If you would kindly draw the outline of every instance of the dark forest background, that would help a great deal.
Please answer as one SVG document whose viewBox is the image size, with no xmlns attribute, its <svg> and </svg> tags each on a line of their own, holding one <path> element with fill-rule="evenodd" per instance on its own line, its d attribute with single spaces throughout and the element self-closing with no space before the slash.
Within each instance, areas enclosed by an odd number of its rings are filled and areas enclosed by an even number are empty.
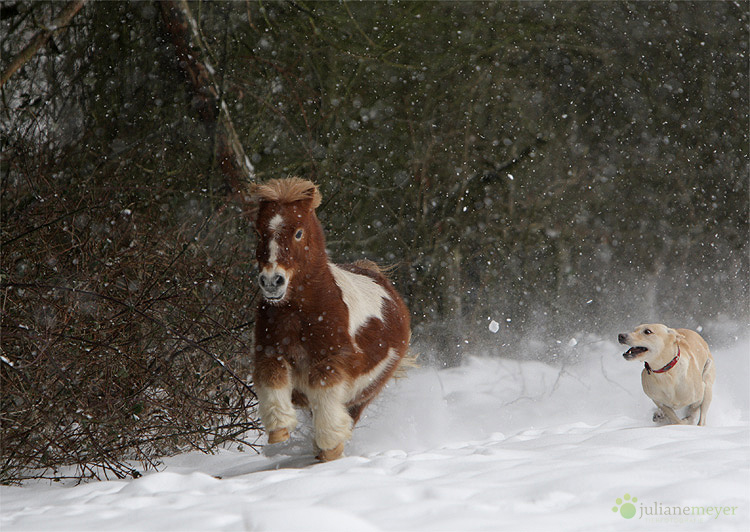
<svg viewBox="0 0 750 532">
<path fill-rule="evenodd" d="M 701 329 L 711 344 L 746 329 L 748 318 L 748 69 L 748 4 L 743 2 L 171 2 L 5 2 L 0 3 L 3 82 L 0 95 L 2 254 L 0 266 L 2 441 L 0 480 L 61 476 L 60 464 L 78 464 L 77 476 L 137 474 L 128 458 L 150 465 L 159 456 L 187 448 L 209 450 L 226 443 L 253 448 L 257 432 L 249 360 L 255 296 L 254 236 L 246 190 L 251 182 L 295 174 L 318 182 L 325 199 L 319 211 L 333 261 L 344 262 L 364 257 L 395 266 L 393 278 L 412 311 L 414 342 L 428 363 L 457 364 L 465 351 L 574 361 L 576 340 L 600 338 L 649 320 Z"/>
</svg>

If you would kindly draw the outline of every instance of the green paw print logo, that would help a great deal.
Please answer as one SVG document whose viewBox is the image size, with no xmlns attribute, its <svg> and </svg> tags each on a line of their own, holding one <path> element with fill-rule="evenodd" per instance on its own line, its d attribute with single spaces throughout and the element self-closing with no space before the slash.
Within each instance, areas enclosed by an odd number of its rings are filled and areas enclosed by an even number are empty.
<svg viewBox="0 0 750 532">
<path fill-rule="evenodd" d="M 634 517 L 636 513 L 636 508 L 633 503 L 637 502 L 636 496 L 631 499 L 630 495 L 626 493 L 622 498 L 616 498 L 616 505 L 612 509 L 613 512 L 618 512 L 626 519 L 630 519 Z"/>
</svg>

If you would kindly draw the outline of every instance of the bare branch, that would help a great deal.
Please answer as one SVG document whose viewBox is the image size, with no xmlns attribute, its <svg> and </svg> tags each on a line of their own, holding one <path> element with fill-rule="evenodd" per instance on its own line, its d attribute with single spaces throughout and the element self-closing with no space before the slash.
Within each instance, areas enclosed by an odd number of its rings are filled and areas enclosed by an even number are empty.
<svg viewBox="0 0 750 532">
<path fill-rule="evenodd" d="M 88 0 L 76 0 L 68 3 L 53 21 L 46 27 L 37 33 L 28 44 L 10 63 L 2 72 L 0 79 L 0 88 L 2 88 L 8 80 L 44 46 L 52 36 L 64 29 L 85 4 Z"/>
</svg>

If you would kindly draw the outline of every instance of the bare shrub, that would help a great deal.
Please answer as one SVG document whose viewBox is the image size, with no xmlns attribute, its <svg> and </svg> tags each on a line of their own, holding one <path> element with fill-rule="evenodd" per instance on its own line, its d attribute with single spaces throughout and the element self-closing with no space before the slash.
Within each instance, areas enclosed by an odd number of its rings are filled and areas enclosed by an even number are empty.
<svg viewBox="0 0 750 532">
<path fill-rule="evenodd" d="M 57 478 L 64 474 L 82 477 L 139 476 L 138 469 L 156 466 L 158 457 L 190 449 L 209 452 L 228 443 L 254 449 L 259 427 L 255 417 L 255 398 L 249 383 L 249 358 L 255 291 L 251 277 L 253 240 L 240 213 L 190 191 L 198 187 L 132 181 L 132 175 L 116 164 L 107 164 L 87 177 L 59 163 L 68 154 L 15 146 L 2 180 L 2 265 L 0 271 L 0 295 L 2 336 L 0 370 L 2 421 L 0 461 L 0 481 L 8 483 L 32 477 Z"/>
</svg>

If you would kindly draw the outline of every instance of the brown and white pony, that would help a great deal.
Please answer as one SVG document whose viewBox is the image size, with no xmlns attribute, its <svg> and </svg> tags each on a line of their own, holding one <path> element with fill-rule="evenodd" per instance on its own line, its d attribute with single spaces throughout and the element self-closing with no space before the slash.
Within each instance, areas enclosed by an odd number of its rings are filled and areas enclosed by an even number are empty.
<svg viewBox="0 0 750 532">
<path fill-rule="evenodd" d="M 255 330 L 254 383 L 259 402 L 259 413 L 270 443 L 279 443 L 288 439 L 297 422 L 294 406 L 308 406 L 312 412 L 315 444 L 320 451 L 317 458 L 324 461 L 339 458 L 365 406 L 376 396 L 396 370 L 407 352 L 410 338 L 410 321 L 408 309 L 392 285 L 374 263 L 367 261 L 338 266 L 330 262 L 325 249 L 324 232 L 315 212 L 322 200 L 316 184 L 299 178 L 271 180 L 252 189 L 259 204 L 256 225 L 259 240 L 256 253 L 262 297 L 258 305 Z"/>
</svg>

